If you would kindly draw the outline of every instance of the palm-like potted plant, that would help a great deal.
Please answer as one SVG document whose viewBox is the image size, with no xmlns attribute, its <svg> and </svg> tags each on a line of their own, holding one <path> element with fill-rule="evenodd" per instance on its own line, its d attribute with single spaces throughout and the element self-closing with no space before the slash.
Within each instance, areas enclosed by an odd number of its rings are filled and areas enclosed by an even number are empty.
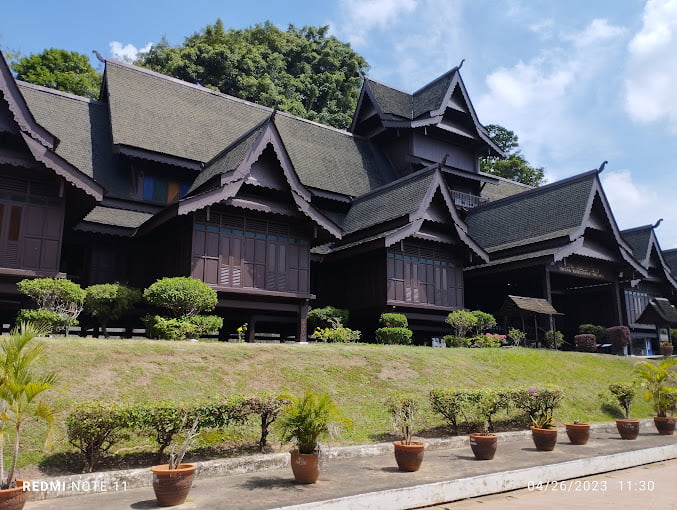
<svg viewBox="0 0 677 510">
<path fill-rule="evenodd" d="M 651 402 L 656 413 L 654 422 L 659 434 L 670 435 L 674 434 L 676 419 L 672 416 L 677 404 L 677 389 L 671 384 L 675 382 L 675 372 L 671 369 L 677 365 L 677 358 L 667 358 L 656 364 L 646 361 L 635 364 L 635 370 L 645 390 L 644 397 L 647 402 Z"/>
<path fill-rule="evenodd" d="M 169 460 L 168 464 L 157 465 L 150 468 L 153 475 L 153 487 L 157 501 L 160 506 L 176 506 L 184 503 L 187 498 L 189 492 L 195 475 L 196 468 L 196 464 L 183 464 L 183 459 L 192 442 L 197 435 L 200 419 L 198 415 L 194 420 L 178 452 L 175 452 L 175 445 L 172 444 L 169 456 Z M 188 420 L 188 415 L 184 415 L 184 422 Z"/>
<path fill-rule="evenodd" d="M 616 399 L 618 403 L 624 411 L 624 418 L 616 420 L 617 429 L 622 439 L 633 440 L 638 437 L 640 424 L 639 420 L 630 418 L 630 410 L 636 394 L 633 384 L 619 383 L 609 385 L 609 390 Z"/>
<path fill-rule="evenodd" d="M 57 375 L 53 372 L 42 375 L 35 375 L 34 368 L 44 354 L 44 343 L 31 343 L 35 337 L 44 332 L 30 323 L 21 323 L 10 332 L 9 337 L 5 338 L 0 347 L 0 504 L 0 509 L 9 508 L 19 510 L 25 505 L 27 493 L 22 490 L 23 482 L 14 478 L 20 449 L 21 430 L 24 423 L 32 419 L 43 419 L 50 428 L 54 422 L 54 411 L 45 403 L 37 398 L 44 392 L 51 389 Z M 5 473 L 4 458 L 4 448 L 5 436 L 9 430 L 13 431 L 13 442 L 9 470 Z"/>
<path fill-rule="evenodd" d="M 531 420 L 532 438 L 537 449 L 543 451 L 552 451 L 556 445 L 558 432 L 555 427 L 553 414 L 555 409 L 563 397 L 562 389 L 551 387 L 540 389 L 532 387 L 527 390 L 516 392 L 515 397 L 515 404 L 527 414 Z"/>
<path fill-rule="evenodd" d="M 291 465 L 296 482 L 306 484 L 316 483 L 320 473 L 320 459 L 319 442 L 320 438 L 328 434 L 334 434 L 340 425 L 350 426 L 352 422 L 341 416 L 335 404 L 328 393 L 319 396 L 307 390 L 302 397 L 289 397 L 291 403 L 285 408 L 278 422 L 282 432 L 282 439 L 296 444 L 297 448 L 291 451 Z"/>
<path fill-rule="evenodd" d="M 402 439 L 393 442 L 395 458 L 400 470 L 412 472 L 418 470 L 423 460 L 424 454 L 425 444 L 421 442 L 413 440 L 415 425 L 420 409 L 420 405 L 418 399 L 400 394 L 394 394 L 389 397 L 386 402 L 386 406 L 391 414 L 394 428 Z"/>
</svg>

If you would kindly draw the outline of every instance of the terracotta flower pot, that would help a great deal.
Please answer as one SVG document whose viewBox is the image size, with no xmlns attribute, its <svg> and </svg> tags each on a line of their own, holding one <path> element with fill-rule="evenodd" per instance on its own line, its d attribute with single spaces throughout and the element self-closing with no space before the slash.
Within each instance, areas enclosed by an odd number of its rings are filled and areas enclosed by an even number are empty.
<svg viewBox="0 0 677 510">
<path fill-rule="evenodd" d="M 588 441 L 590 433 L 590 424 L 580 423 L 571 423 L 565 425 L 566 429 L 566 432 L 571 443 L 575 445 L 585 445 Z"/>
<path fill-rule="evenodd" d="M 671 357 L 673 354 L 673 345 L 660 345 L 660 352 L 662 356 L 667 357 Z"/>
<path fill-rule="evenodd" d="M 470 437 L 469 442 L 474 455 L 477 460 L 493 460 L 497 447 L 497 434 L 472 433 L 468 436 Z"/>
<path fill-rule="evenodd" d="M 617 429 L 622 439 L 630 440 L 634 440 L 638 437 L 640 424 L 639 420 L 631 419 L 620 419 L 616 421 Z"/>
<path fill-rule="evenodd" d="M 425 444 L 413 441 L 408 445 L 401 441 L 393 442 L 396 461 L 400 470 L 403 471 L 413 472 L 419 470 L 421 464 L 423 460 Z"/>
<path fill-rule="evenodd" d="M 660 417 L 656 416 L 653 420 L 659 435 L 672 435 L 674 434 L 676 422 L 677 418 L 673 417 Z"/>
<path fill-rule="evenodd" d="M 23 480 L 17 480 L 17 487 L 15 488 L 0 490 L 0 510 L 22 510 L 27 500 L 28 492 L 23 490 Z"/>
<path fill-rule="evenodd" d="M 154 466 L 150 468 L 153 474 L 153 486 L 158 504 L 161 506 L 175 506 L 184 503 L 191 488 L 195 473 L 196 466 L 192 464 L 181 464 L 175 469 L 170 470 L 168 464 Z"/>
<path fill-rule="evenodd" d="M 553 428 L 554 429 L 544 429 L 533 427 L 531 427 L 533 441 L 536 448 L 541 451 L 552 451 L 556 445 L 557 439 L 558 430 Z"/>
<path fill-rule="evenodd" d="M 291 466 L 296 482 L 302 484 L 311 484 L 316 483 L 320 473 L 320 460 L 319 453 L 304 454 L 297 451 L 299 450 L 294 450 L 290 452 L 291 458 Z"/>
</svg>

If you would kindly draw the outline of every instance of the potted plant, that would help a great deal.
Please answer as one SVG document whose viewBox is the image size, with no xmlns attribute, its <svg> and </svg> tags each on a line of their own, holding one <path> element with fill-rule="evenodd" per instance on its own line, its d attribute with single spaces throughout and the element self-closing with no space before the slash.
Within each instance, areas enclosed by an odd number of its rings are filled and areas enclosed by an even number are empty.
<svg viewBox="0 0 677 510">
<path fill-rule="evenodd" d="M 191 444 L 198 432 L 199 416 L 194 419 L 193 423 L 184 440 L 178 452 L 175 453 L 175 445 L 173 444 L 170 451 L 168 464 L 154 466 L 150 468 L 153 475 L 153 487 L 157 501 L 159 506 L 176 506 L 184 503 L 192 485 L 196 469 L 196 465 L 182 463 L 184 457 Z M 187 414 L 184 420 L 187 420 Z"/>
<path fill-rule="evenodd" d="M 616 399 L 618 403 L 624 411 L 624 418 L 616 420 L 617 429 L 622 439 L 632 440 L 636 439 L 639 433 L 639 420 L 629 418 L 631 406 L 635 396 L 635 389 L 632 384 L 617 383 L 609 385 L 609 390 Z"/>
<path fill-rule="evenodd" d="M 670 369 L 677 364 L 677 358 L 667 358 L 656 364 L 645 361 L 635 364 L 635 371 L 639 377 L 642 384 L 645 389 L 644 397 L 647 402 L 651 402 L 656 413 L 654 418 L 654 422 L 659 434 L 668 435 L 673 435 L 675 428 L 675 417 L 672 416 L 677 403 L 677 389 L 671 383 L 675 381 L 675 372 Z"/>
<path fill-rule="evenodd" d="M 3 341 L 0 348 L 0 408 L 0 509 L 9 509 L 20 510 L 25 504 L 27 493 L 23 491 L 23 481 L 15 479 L 15 472 L 20 449 L 21 429 L 23 424 L 30 419 L 43 419 L 50 428 L 54 422 L 54 411 L 45 403 L 37 399 L 43 392 L 51 389 L 57 377 L 53 372 L 39 376 L 34 373 L 34 367 L 43 355 L 44 343 L 33 344 L 32 340 L 44 331 L 30 323 L 19 323 Z M 4 439 L 9 428 L 14 433 L 9 471 L 5 472 L 4 457 Z"/>
<path fill-rule="evenodd" d="M 494 457 L 497 447 L 498 436 L 494 432 L 492 416 L 509 405 L 511 393 L 504 391 L 492 390 L 479 390 L 475 399 L 477 412 L 481 417 L 483 431 L 469 434 L 469 442 L 474 455 L 477 460 L 490 460 Z"/>
<path fill-rule="evenodd" d="M 297 448 L 291 451 L 291 466 L 297 483 L 310 484 L 317 482 L 320 471 L 320 462 L 319 439 L 323 436 L 335 430 L 334 425 L 342 425 L 350 426 L 350 421 L 340 416 L 339 412 L 329 394 L 317 395 L 307 390 L 303 397 L 290 397 L 291 402 L 284 410 L 279 420 L 279 425 L 282 430 L 282 440 L 296 443 Z"/>
<path fill-rule="evenodd" d="M 671 342 L 667 341 L 662 341 L 660 344 L 660 349 L 661 355 L 667 358 L 667 357 L 671 357 L 673 354 L 673 346 Z"/>
<path fill-rule="evenodd" d="M 572 422 L 574 423 L 569 423 L 565 424 L 566 433 L 571 443 L 575 445 L 584 445 L 588 443 L 590 432 L 590 423 L 584 423 L 577 421 Z"/>
<path fill-rule="evenodd" d="M 386 406 L 391 414 L 396 432 L 400 435 L 401 439 L 393 442 L 395 457 L 399 470 L 413 472 L 418 470 L 423 460 L 424 454 L 425 444 L 417 441 L 413 441 L 414 428 L 420 406 L 417 399 L 399 394 L 395 394 L 388 398 L 386 402 Z"/>
<path fill-rule="evenodd" d="M 550 387 L 539 389 L 533 387 L 526 390 L 516 392 L 515 397 L 515 403 L 517 407 L 521 409 L 530 417 L 532 424 L 531 428 L 532 432 L 532 438 L 537 449 L 543 451 L 552 451 L 556 445 L 558 432 L 554 425 L 553 416 L 554 410 L 561 400 L 563 395 L 562 391 L 558 388 Z"/>
</svg>

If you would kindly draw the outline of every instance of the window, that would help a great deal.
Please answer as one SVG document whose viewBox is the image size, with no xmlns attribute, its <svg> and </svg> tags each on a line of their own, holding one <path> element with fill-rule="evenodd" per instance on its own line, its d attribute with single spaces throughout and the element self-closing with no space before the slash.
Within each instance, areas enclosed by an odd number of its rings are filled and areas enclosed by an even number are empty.
<svg viewBox="0 0 677 510">
<path fill-rule="evenodd" d="M 167 203 L 171 203 L 175 202 L 184 196 L 187 192 L 190 186 L 187 184 L 181 184 L 176 181 L 166 179 L 152 176 L 145 176 L 143 179 L 143 199 L 156 202 Z"/>
</svg>

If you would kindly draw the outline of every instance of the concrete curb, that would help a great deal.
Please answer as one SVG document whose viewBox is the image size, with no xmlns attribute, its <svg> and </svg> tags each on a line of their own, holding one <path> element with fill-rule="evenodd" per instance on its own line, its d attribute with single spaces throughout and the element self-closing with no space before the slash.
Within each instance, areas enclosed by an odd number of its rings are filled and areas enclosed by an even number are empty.
<svg viewBox="0 0 677 510">
<path fill-rule="evenodd" d="M 468 478 L 464 478 L 404 488 L 368 493 L 305 504 L 281 507 L 274 510 L 346 510 L 404 510 L 447 503 L 464 499 L 531 487 L 540 482 L 544 488 L 548 483 L 551 488 L 557 482 L 677 458 L 677 444 L 608 455 L 581 459 L 555 464 L 537 466 L 523 469 L 494 473 Z M 558 484 L 559 490 L 565 491 L 573 486 L 570 484 Z"/>
<path fill-rule="evenodd" d="M 124 490 L 152 486 L 152 475 L 148 467 L 136 469 L 96 472 L 57 477 L 46 477 L 42 479 L 29 481 L 34 488 L 29 495 L 29 500 L 38 500 L 72 496 L 108 490 Z M 284 468 L 289 465 L 289 453 L 264 454 L 197 462 L 196 479 L 207 478 Z M 345 459 L 385 455 L 391 454 L 393 448 L 391 443 L 323 448 L 322 453 L 325 459 Z M 451 436 L 453 437 L 424 439 L 428 450 L 436 450 L 460 448 L 468 446 L 468 436 Z M 498 433 L 500 442 L 509 442 L 530 438 L 532 433 L 528 430 Z M 615 422 L 591 423 L 591 429 L 601 432 L 616 432 Z M 653 428 L 653 419 L 641 420 L 641 429 Z M 565 427 L 559 427 L 559 434 L 562 439 L 566 438 Z"/>
</svg>

